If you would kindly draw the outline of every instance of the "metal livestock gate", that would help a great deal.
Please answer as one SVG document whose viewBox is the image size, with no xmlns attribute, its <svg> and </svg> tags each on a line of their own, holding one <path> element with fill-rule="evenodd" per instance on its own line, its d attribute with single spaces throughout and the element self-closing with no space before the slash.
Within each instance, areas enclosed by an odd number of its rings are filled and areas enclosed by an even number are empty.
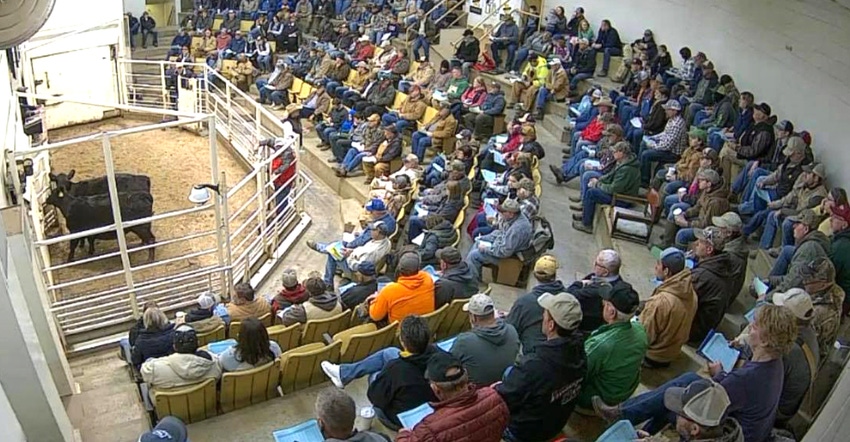
<svg viewBox="0 0 850 442">
<path fill-rule="evenodd" d="M 171 62 L 119 61 L 118 69 L 123 103 L 96 103 L 70 97 L 61 97 L 65 101 L 117 109 L 123 112 L 163 117 L 161 123 L 92 134 L 10 153 L 10 165 L 21 159 L 33 159 L 33 173 L 22 183 L 14 176 L 17 191 L 24 196 L 28 210 L 22 211 L 23 222 L 32 240 L 39 269 L 51 303 L 51 308 L 68 350 L 84 347 L 87 341 L 114 335 L 139 316 L 146 302 L 155 301 L 166 313 L 190 307 L 201 292 L 212 290 L 227 296 L 233 283 L 245 281 L 257 286 L 311 222 L 300 201 L 311 180 L 298 166 L 299 140 L 290 137 L 285 147 L 276 151 L 258 146 L 259 140 L 283 135 L 283 128 L 276 117 L 213 70 L 203 65 L 190 65 L 204 75 L 191 78 L 170 75 Z M 118 197 L 111 140 L 124 135 L 176 127 L 185 128 L 207 138 L 209 147 L 209 183 L 219 186 L 208 204 L 162 213 L 157 212 L 155 200 L 153 217 L 129 221 L 122 220 Z M 112 225 L 77 233 L 50 237 L 48 232 L 56 228 L 59 211 L 44 203 L 52 190 L 49 178 L 51 152 L 79 143 L 100 140 L 115 221 Z M 157 222 L 201 216 L 211 213 L 214 221 L 208 228 L 152 245 L 129 248 L 124 234 L 117 235 L 118 251 L 58 263 L 50 255 L 49 246 L 109 231 L 120 232 L 128 227 L 152 222 L 155 235 Z M 151 248 L 202 241 L 210 242 L 210 247 L 176 256 L 134 265 L 129 255 Z M 57 282 L 55 273 L 74 268 L 89 268 L 120 257 L 121 269 L 95 275 Z M 245 176 L 228 176 L 219 170 L 218 152 L 220 148 L 230 149 L 248 168 Z M 297 173 L 283 185 L 274 185 L 279 175 L 271 164 L 289 148 L 294 154 Z M 169 265 L 185 260 L 205 260 L 206 264 L 186 271 L 168 272 Z M 32 98 L 57 99 L 29 94 L 20 94 Z"/>
</svg>

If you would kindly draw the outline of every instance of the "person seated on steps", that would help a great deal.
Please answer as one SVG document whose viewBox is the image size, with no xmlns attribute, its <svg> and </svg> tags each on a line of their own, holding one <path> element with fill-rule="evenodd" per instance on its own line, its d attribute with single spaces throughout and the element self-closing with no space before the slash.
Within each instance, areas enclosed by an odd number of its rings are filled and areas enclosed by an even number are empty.
<svg viewBox="0 0 850 442">
<path fill-rule="evenodd" d="M 538 90 L 535 102 L 536 119 L 543 121 L 545 105 L 547 101 L 564 102 L 567 98 L 569 94 L 568 81 L 567 74 L 559 60 L 555 59 L 548 61 L 549 72 L 545 81 Z"/>
<path fill-rule="evenodd" d="M 391 171 L 390 166 L 392 161 L 400 158 L 402 152 L 401 137 L 396 126 L 391 125 L 383 128 L 384 132 L 384 140 L 375 148 L 369 150 L 367 156 L 363 158 L 361 164 L 365 177 L 364 184 L 370 184 L 375 177 L 384 177 L 389 175 Z"/>
<path fill-rule="evenodd" d="M 581 193 L 581 204 L 572 204 L 569 209 L 576 211 L 572 216 L 573 220 L 572 227 L 576 230 L 586 233 L 593 234 L 593 222 L 597 204 L 612 204 L 614 194 L 637 195 L 640 185 L 640 174 L 636 157 L 631 153 L 631 146 L 626 142 L 622 141 L 612 146 L 615 163 L 614 169 L 604 175 L 599 174 L 588 179 Z M 585 175 L 592 173 L 586 172 Z"/>
</svg>

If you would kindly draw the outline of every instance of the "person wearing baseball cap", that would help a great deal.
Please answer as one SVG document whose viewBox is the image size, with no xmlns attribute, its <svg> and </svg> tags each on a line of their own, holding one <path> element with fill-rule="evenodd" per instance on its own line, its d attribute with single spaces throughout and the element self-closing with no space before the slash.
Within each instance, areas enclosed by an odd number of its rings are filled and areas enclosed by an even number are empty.
<svg viewBox="0 0 850 442">
<path fill-rule="evenodd" d="M 440 276 L 435 285 L 435 308 L 439 309 L 444 305 L 458 299 L 466 299 L 478 292 L 478 281 L 475 279 L 469 266 L 463 259 L 463 256 L 455 247 L 449 246 L 440 249 L 436 251 L 435 256 L 438 262 Z"/>
<path fill-rule="evenodd" d="M 744 130 L 735 129 L 735 141 L 726 142 L 720 152 L 723 166 L 724 176 L 731 176 L 731 163 L 746 164 L 742 172 L 749 173 L 754 161 L 762 161 L 775 146 L 775 130 L 773 126 L 775 119 L 771 117 L 771 107 L 766 103 L 760 103 L 753 106 L 752 124 Z M 753 96 L 745 92 L 742 96 L 741 104 L 748 104 Z"/>
<path fill-rule="evenodd" d="M 149 431 L 144 433 L 139 437 L 138 442 L 188 442 L 188 431 L 185 423 L 177 417 L 171 416 L 165 416 L 158 422 L 154 428 Z"/>
<path fill-rule="evenodd" d="M 536 302 L 543 293 L 558 293 L 567 291 L 565 286 L 557 276 L 557 272 L 560 266 L 559 262 L 554 255 L 545 254 L 537 259 L 532 271 L 532 275 L 537 282 L 530 292 L 519 297 L 511 307 L 510 311 L 506 318 L 507 323 L 514 327 L 520 336 L 523 354 L 532 354 L 536 346 L 546 340 L 545 336 L 542 330 L 542 320 L 543 308 Z"/>
<path fill-rule="evenodd" d="M 673 387 L 665 391 L 663 399 L 665 409 L 676 414 L 675 429 L 682 440 L 695 441 L 712 441 L 723 442 L 744 441 L 742 430 L 737 420 L 727 416 L 730 405 L 730 399 L 723 386 L 709 379 L 700 379 L 682 387 Z M 638 438 L 649 437 L 650 433 L 638 429 Z"/>
<path fill-rule="evenodd" d="M 807 262 L 801 271 L 802 287 L 811 296 L 814 307 L 814 315 L 812 319 L 812 324 L 817 336 L 821 360 L 825 359 L 828 355 L 829 350 L 834 345 L 838 332 L 841 320 L 842 306 L 844 292 L 836 283 L 836 268 L 827 256 L 819 256 Z"/>
<path fill-rule="evenodd" d="M 781 394 L 785 368 L 782 362 L 782 356 L 790 351 L 798 334 L 796 319 L 790 309 L 770 304 L 765 304 L 756 310 L 750 329 L 749 341 L 753 357 L 728 373 L 718 361 L 709 363 L 708 370 L 712 380 L 724 388 L 728 397 L 728 417 L 738 420 L 743 437 L 729 440 L 768 441 L 772 430 Z M 686 387 L 697 381 L 705 381 L 702 377 L 694 372 L 687 372 L 667 382 L 654 390 L 631 398 L 616 406 L 609 406 L 594 398 L 594 410 L 609 422 L 625 418 L 634 424 L 651 420 L 644 428 L 648 433 L 654 433 L 670 423 L 667 405 L 682 404 L 671 408 L 681 409 L 693 419 L 697 417 L 696 410 L 705 410 L 710 407 L 686 407 L 687 401 L 672 401 L 666 397 L 668 392 L 677 392 L 676 388 Z M 722 413 L 717 413 L 714 418 L 703 422 L 707 425 L 721 422 Z M 668 393 L 675 396 L 679 393 Z"/>
<path fill-rule="evenodd" d="M 274 314 L 294 304 L 299 304 L 305 302 L 309 297 L 305 287 L 299 281 L 297 272 L 294 268 L 289 268 L 284 270 L 281 276 L 281 282 L 282 288 L 275 296 L 272 301 L 272 307 Z"/>
<path fill-rule="evenodd" d="M 831 247 L 829 238 L 822 232 L 818 230 L 821 219 L 812 209 L 804 209 L 798 215 L 788 217 L 793 226 L 794 246 L 784 246 L 781 251 L 771 270 L 767 281 L 769 286 L 779 291 L 786 291 L 794 287 L 800 287 L 803 272 L 813 260 L 823 257 L 828 257 Z"/>
<path fill-rule="evenodd" d="M 400 430 L 395 441 L 400 442 L 414 442 L 418 441 L 451 442 L 465 439 L 474 434 L 477 440 L 498 440 L 508 425 L 510 413 L 506 403 L 492 387 L 472 388 L 475 383 L 467 372 L 466 365 L 453 355 L 443 352 L 437 352 L 429 359 L 425 375 L 438 401 L 431 404 L 434 412 L 425 417 L 412 428 L 405 428 Z"/>
<path fill-rule="evenodd" d="M 689 342 L 698 345 L 702 342 L 710 330 L 716 329 L 722 320 L 733 294 L 731 287 L 736 278 L 733 260 L 729 253 L 725 252 L 726 239 L 720 228 L 712 226 L 704 229 L 696 229 L 694 232 L 696 239 L 692 247 L 696 259 L 696 263 L 692 271 L 692 278 L 695 291 L 699 300 L 697 310 L 690 332 Z"/>
<path fill-rule="evenodd" d="M 173 335 L 173 354 L 164 357 L 147 359 L 142 365 L 140 371 L 143 380 L 152 388 L 173 388 L 197 383 L 210 378 L 217 379 L 221 377 L 222 372 L 217 360 L 207 352 L 198 350 L 198 343 L 197 334 L 193 328 L 185 323 L 175 329 Z"/>
<path fill-rule="evenodd" d="M 569 70 L 570 78 L 569 89 L 571 95 L 576 94 L 580 81 L 588 80 L 594 76 L 596 68 L 596 51 L 590 46 L 590 42 L 585 38 L 578 38 L 578 49 L 573 57 L 573 63 Z"/>
<path fill-rule="evenodd" d="M 696 175 L 698 190 L 697 201 L 693 206 L 688 208 L 678 215 L 673 215 L 672 222 L 667 224 L 662 238 L 666 241 L 674 238 L 676 246 L 686 247 L 696 239 L 694 235 L 695 229 L 703 228 L 710 225 L 710 221 L 713 216 L 719 216 L 729 210 L 728 192 L 719 173 L 715 169 L 705 168 L 699 170 Z"/>
<path fill-rule="evenodd" d="M 545 293 L 536 300 L 543 311 L 542 329 L 546 340 L 535 347 L 535 352 L 522 358 L 506 372 L 503 382 L 494 386 L 511 411 L 511 420 L 505 433 L 505 440 L 535 441 L 550 440 L 560 433 L 574 409 L 583 381 L 587 374 L 587 363 L 582 336 L 578 329 L 582 319 L 581 307 L 577 299 L 569 293 L 562 292 L 557 294 Z"/>
<path fill-rule="evenodd" d="M 570 206 L 572 210 L 581 209 L 579 213 L 573 213 L 572 227 L 576 230 L 589 234 L 593 234 L 593 221 L 596 211 L 597 204 L 612 204 L 614 194 L 637 195 L 640 187 L 640 170 L 636 156 L 632 152 L 631 146 L 626 141 L 621 141 L 611 147 L 615 163 L 612 170 L 598 178 L 589 178 L 584 192 L 581 196 L 581 205 Z"/>
<path fill-rule="evenodd" d="M 342 240 L 342 246 L 346 249 L 354 249 L 362 246 L 372 240 L 371 229 L 379 222 L 384 226 L 384 230 L 389 234 L 395 231 L 396 227 L 396 221 L 394 216 L 388 212 L 384 201 L 378 198 L 375 198 L 368 201 L 363 207 L 370 217 L 370 221 L 366 228 L 356 236 L 354 240 L 347 242 Z M 306 245 L 313 250 L 322 253 L 327 253 L 326 250 L 329 244 L 325 243 L 319 243 L 313 240 L 307 240 Z M 371 262 L 378 262 L 376 260 Z"/>
<path fill-rule="evenodd" d="M 592 409 L 592 397 L 598 396 L 607 404 L 617 404 L 629 398 L 634 392 L 640 382 L 641 365 L 648 347 L 648 341 L 645 329 L 640 323 L 631 321 L 640 303 L 637 292 L 633 290 L 615 290 L 613 286 L 604 282 L 599 284 L 598 291 L 602 301 L 602 316 L 605 324 L 592 332 L 585 342 L 588 365 L 588 375 L 584 381 L 577 405 L 586 411 Z"/>
<path fill-rule="evenodd" d="M 205 334 L 225 325 L 224 321 L 219 316 L 215 314 L 215 306 L 220 302 L 220 298 L 216 293 L 210 292 L 205 292 L 198 296 L 197 301 L 198 307 L 188 311 L 185 317 L 185 323 L 191 325 L 198 334 Z"/>
<path fill-rule="evenodd" d="M 468 371 L 472 383 L 478 385 L 490 385 L 501 380 L 505 370 L 514 363 L 520 348 L 520 341 L 516 330 L 504 321 L 496 316 L 495 305 L 491 297 L 485 294 L 480 293 L 472 296 L 463 307 L 463 311 L 467 312 L 472 329 L 458 335 L 450 350 L 453 355 L 457 357 Z"/>
<path fill-rule="evenodd" d="M 484 264 L 498 264 L 501 259 L 510 257 L 529 246 L 532 238 L 532 226 L 530 221 L 521 211 L 519 202 L 515 199 L 507 198 L 498 208 L 500 220 L 499 227 L 491 232 L 476 239 L 467 256 L 466 261 L 472 269 L 475 280 L 480 281 L 481 270 Z"/>
<path fill-rule="evenodd" d="M 682 345 L 687 342 L 694 317 L 696 313 L 698 302 L 693 283 L 692 272 L 685 266 L 685 254 L 677 248 L 671 247 L 662 251 L 655 265 L 655 277 L 662 282 L 657 286 L 640 314 L 640 320 L 647 332 L 649 347 L 645 360 L 645 365 L 651 368 L 666 367 L 680 355 Z"/>
<path fill-rule="evenodd" d="M 669 99 L 662 107 L 666 113 L 667 121 L 663 131 L 656 135 L 646 137 L 645 146 L 640 155 L 641 177 L 643 183 L 648 184 L 653 174 L 652 164 L 656 162 L 660 165 L 677 162 L 688 145 L 688 127 L 683 117 L 681 104 L 675 99 Z"/>
<path fill-rule="evenodd" d="M 759 244 L 761 249 L 766 249 L 772 257 L 777 257 L 782 248 L 770 248 L 781 224 L 782 231 L 782 246 L 793 246 L 794 242 L 792 222 L 787 218 L 805 209 L 813 209 L 819 206 L 827 196 L 827 190 L 823 183 L 825 176 L 825 169 L 823 164 L 810 164 L 801 166 L 802 172 L 790 191 L 780 199 L 769 202 L 766 209 L 768 213 L 765 217 L 764 228 Z M 745 232 L 755 232 L 751 222 L 745 226 Z"/>
<path fill-rule="evenodd" d="M 487 94 L 480 106 L 476 108 L 470 109 L 473 111 L 464 116 L 463 121 L 466 128 L 472 129 L 475 139 L 480 140 L 488 140 L 493 134 L 495 121 L 495 117 L 503 114 L 506 106 L 506 99 L 500 83 L 493 81 L 487 85 Z"/>
<path fill-rule="evenodd" d="M 329 252 L 325 252 L 327 256 L 326 265 L 323 280 L 326 286 L 332 291 L 334 286 L 334 275 L 339 267 L 344 278 L 350 278 L 354 270 L 363 262 L 378 263 L 390 252 L 392 246 L 389 237 L 392 233 L 389 225 L 382 221 L 374 221 L 363 231 L 370 235 L 369 241 L 362 245 L 355 247 L 345 246 L 340 250 L 334 246 Z"/>
<path fill-rule="evenodd" d="M 831 240 L 831 258 L 836 269 L 836 283 L 844 290 L 845 294 L 850 293 L 850 204 L 847 203 L 845 197 L 843 202 L 839 202 L 833 195 L 840 195 L 843 190 L 836 188 L 831 193 L 830 199 L 833 201 L 829 210 L 830 214 L 829 223 L 832 231 Z M 850 310 L 850 296 L 845 296 L 844 306 L 842 312 L 842 316 L 846 316 Z"/>
</svg>

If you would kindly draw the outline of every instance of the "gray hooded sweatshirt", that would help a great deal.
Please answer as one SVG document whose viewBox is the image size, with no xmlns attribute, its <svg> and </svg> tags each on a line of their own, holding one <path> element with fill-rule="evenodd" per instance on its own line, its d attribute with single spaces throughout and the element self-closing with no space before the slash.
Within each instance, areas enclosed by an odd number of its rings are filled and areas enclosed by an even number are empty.
<svg viewBox="0 0 850 442">
<path fill-rule="evenodd" d="M 513 326 L 499 319 L 493 327 L 476 327 L 459 335 L 451 349 L 451 353 L 460 360 L 469 373 L 471 382 L 478 385 L 488 385 L 501 380 L 506 369 L 515 362 L 520 346 L 519 337 Z"/>
</svg>

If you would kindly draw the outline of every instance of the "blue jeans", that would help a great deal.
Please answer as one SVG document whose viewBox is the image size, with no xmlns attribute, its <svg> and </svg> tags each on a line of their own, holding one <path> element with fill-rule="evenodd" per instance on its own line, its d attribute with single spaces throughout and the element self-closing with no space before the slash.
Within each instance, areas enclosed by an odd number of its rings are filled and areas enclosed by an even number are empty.
<svg viewBox="0 0 850 442">
<path fill-rule="evenodd" d="M 501 66 L 502 62 L 500 50 L 505 49 L 507 50 L 507 58 L 505 62 L 505 68 L 508 69 L 513 65 L 514 58 L 518 47 L 516 43 L 512 43 L 497 41 L 491 43 L 491 54 L 497 69 Z"/>
<path fill-rule="evenodd" d="M 787 246 L 782 246 L 781 251 L 778 257 L 770 271 L 769 276 L 784 276 L 788 271 L 789 266 L 794 254 L 796 247 L 792 245 L 785 245 Z"/>
<path fill-rule="evenodd" d="M 355 148 L 350 148 L 346 154 L 342 162 L 343 167 L 346 172 L 352 172 L 360 166 L 363 157 L 367 156 L 367 152 L 361 152 Z"/>
<path fill-rule="evenodd" d="M 412 134 L 411 143 L 411 148 L 412 152 L 418 157 L 420 162 L 424 161 L 424 157 L 428 147 L 432 144 L 432 138 L 428 136 L 424 133 L 420 131 L 417 131 Z"/>
<path fill-rule="evenodd" d="M 677 162 L 680 157 L 673 152 L 646 148 L 640 154 L 640 164 L 642 181 L 644 184 L 648 184 L 653 173 L 652 163 L 657 161 L 656 170 L 664 164 Z"/>
<path fill-rule="evenodd" d="M 495 229 L 488 224 L 486 213 L 483 212 L 476 215 L 477 226 L 475 230 L 473 231 L 472 236 L 473 239 L 490 233 Z"/>
<path fill-rule="evenodd" d="M 427 60 L 430 56 L 430 44 L 426 37 L 419 35 L 421 36 L 417 36 L 412 45 L 412 51 L 415 60 L 419 60 L 421 58 L 419 54 L 419 50 L 423 48 L 424 56 Z"/>
<path fill-rule="evenodd" d="M 580 188 L 580 194 L 582 199 L 583 199 L 588 189 L 588 185 L 589 181 L 593 178 L 600 178 L 603 174 L 598 171 L 586 171 L 581 175 Z"/>
<path fill-rule="evenodd" d="M 482 254 L 478 249 L 478 240 L 472 246 L 466 258 L 466 260 L 472 272 L 474 281 L 480 281 L 480 276 L 483 265 L 488 264 L 497 264 L 501 259 L 488 254 Z"/>
<path fill-rule="evenodd" d="M 265 104 L 269 99 L 271 95 L 274 91 L 270 89 L 263 87 L 269 82 L 265 79 L 260 79 L 256 81 L 256 86 L 259 92 L 260 100 L 260 104 Z"/>
<path fill-rule="evenodd" d="M 695 114 L 693 124 L 697 126 L 701 125 L 701 124 L 709 118 L 710 114 L 703 109 L 702 108 L 695 112 Z M 692 106 L 694 105 L 693 103 Z"/>
<path fill-rule="evenodd" d="M 132 365 L 132 361 L 131 348 L 128 338 L 121 338 L 119 341 L 119 345 L 121 352 L 121 358 L 127 363 Z"/>
<path fill-rule="evenodd" d="M 345 12 L 350 6 L 351 4 L 351 0 L 335 0 L 335 14 L 338 16 L 342 16 Z"/>
<path fill-rule="evenodd" d="M 411 127 L 415 127 L 416 123 L 415 121 L 405 120 L 400 118 L 396 112 L 385 113 L 381 118 L 384 126 L 394 124 L 399 132 L 403 132 L 405 128 Z"/>
<path fill-rule="evenodd" d="M 131 48 L 135 48 L 135 41 L 134 43 L 135 36 L 139 34 L 140 28 L 140 24 L 133 25 L 135 26 L 130 27 L 130 40 Z"/>
<path fill-rule="evenodd" d="M 571 179 L 581 175 L 583 169 L 581 168 L 584 163 L 584 160 L 588 158 L 588 153 L 583 150 L 576 150 L 571 158 L 565 160 L 562 166 L 562 174 L 565 179 Z"/>
<path fill-rule="evenodd" d="M 286 95 L 288 91 L 275 91 L 270 94 L 269 98 L 272 104 L 277 105 L 282 105 L 289 100 Z"/>
<path fill-rule="evenodd" d="M 511 70 L 519 72 L 522 65 L 528 57 L 530 50 L 524 47 L 518 50 L 515 57 L 514 62 L 511 67 Z"/>
<path fill-rule="evenodd" d="M 570 81 L 570 90 L 573 91 L 577 89 L 579 82 L 587 79 L 592 78 L 593 74 L 587 73 L 578 73 L 573 75 Z"/>
<path fill-rule="evenodd" d="M 333 280 L 335 272 L 340 266 L 344 275 L 349 275 L 351 272 L 346 260 L 336 261 L 336 259 L 329 255 L 327 257 L 325 271 L 323 278 L 325 284 L 329 287 L 333 287 Z"/>
<path fill-rule="evenodd" d="M 339 82 L 333 81 L 328 81 L 325 86 L 326 89 L 329 95 L 333 97 L 337 97 L 336 92 L 343 85 Z"/>
<path fill-rule="evenodd" d="M 436 155 L 432 160 L 430 165 L 426 167 L 425 172 L 425 183 L 428 188 L 430 188 L 441 182 L 442 178 L 442 173 L 433 165 L 437 165 L 445 171 L 445 166 L 446 162 L 444 157 L 440 155 Z"/>
<path fill-rule="evenodd" d="M 399 85 L 398 90 L 403 93 L 409 93 L 409 92 L 412 87 L 412 81 L 402 80 L 400 82 L 399 80 Z"/>
<path fill-rule="evenodd" d="M 779 219 L 784 218 L 775 211 L 771 210 L 766 219 L 764 232 L 761 237 L 759 245 L 761 249 L 768 249 L 772 247 L 777 231 L 781 225 L 781 230 L 782 246 L 789 245 L 794 245 L 793 228 L 793 223 L 786 217 L 780 224 Z"/>
<path fill-rule="evenodd" d="M 622 56 L 623 54 L 621 48 L 613 47 L 608 48 L 603 48 L 603 62 L 602 71 L 607 73 L 608 69 L 609 71 L 610 60 L 612 56 Z"/>
<path fill-rule="evenodd" d="M 582 217 L 582 223 L 587 227 L 592 227 L 593 220 L 597 203 L 598 204 L 611 204 L 613 200 L 612 195 L 597 188 L 587 188 L 582 198 L 582 204 L 583 208 Z"/>
<path fill-rule="evenodd" d="M 424 218 L 415 215 L 409 216 L 408 234 L 409 232 L 409 241 L 411 242 L 424 231 L 425 227 L 425 223 Z M 450 220 L 448 221 L 452 222 L 455 220 Z"/>
<path fill-rule="evenodd" d="M 340 364 L 339 368 L 340 378 L 344 386 L 352 381 L 363 376 L 377 374 L 390 362 L 399 358 L 401 350 L 395 347 L 389 347 L 376 352 L 357 362 L 348 364 Z"/>
<path fill-rule="evenodd" d="M 769 213 L 773 211 L 772 209 L 765 209 L 755 213 L 752 217 L 744 226 L 742 231 L 744 235 L 748 236 L 756 231 L 765 223 Z"/>
<path fill-rule="evenodd" d="M 265 72 L 272 72 L 271 59 L 271 55 L 258 55 L 257 62 L 261 70 Z"/>
<path fill-rule="evenodd" d="M 654 435 L 669 423 L 675 422 L 675 414 L 669 411 L 664 404 L 664 397 L 666 390 L 672 387 L 685 387 L 702 378 L 694 372 L 687 372 L 650 391 L 631 398 L 620 404 L 620 410 L 623 418 L 636 425 L 648 420 L 648 424 L 642 429 Z"/>
<path fill-rule="evenodd" d="M 542 111 L 544 107 L 546 102 L 551 95 L 551 93 L 545 86 L 541 86 L 537 93 L 536 102 L 536 108 Z"/>
<path fill-rule="evenodd" d="M 329 124 L 323 122 L 316 125 L 316 131 L 318 136 L 323 143 L 328 144 L 330 138 L 331 133 L 337 131 L 337 128 Z"/>
</svg>

